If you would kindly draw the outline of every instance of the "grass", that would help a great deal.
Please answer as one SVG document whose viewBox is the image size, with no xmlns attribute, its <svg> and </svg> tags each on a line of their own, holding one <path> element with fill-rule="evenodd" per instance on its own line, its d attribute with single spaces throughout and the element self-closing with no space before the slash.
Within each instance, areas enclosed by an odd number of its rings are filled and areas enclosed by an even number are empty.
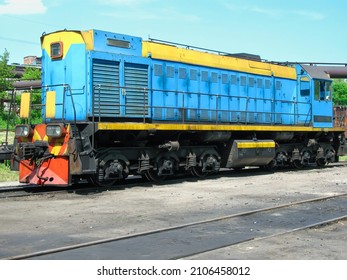
<svg viewBox="0 0 347 280">
<path fill-rule="evenodd" d="M 6 137 L 6 131 L 0 131 L 0 143 L 1 145 L 4 141 L 5 143 Z M 8 136 L 8 143 L 11 144 L 13 143 L 14 137 L 14 133 L 13 131 L 9 131 Z"/>
<path fill-rule="evenodd" d="M 18 181 L 18 172 L 14 171 L 11 171 L 9 165 L 7 164 L 0 164 L 0 182 Z"/>
<path fill-rule="evenodd" d="M 11 171 L 10 168 L 8 161 L 7 163 L 4 163 L 0 164 L 0 182 L 17 181 L 18 181 L 18 172 L 14 171 Z M 4 131 L 0 131 L 0 144 L 2 144 L 6 139 L 6 132 Z M 8 135 L 8 143 L 11 144 L 13 143 L 14 137 L 14 132 L 10 131 Z"/>
<path fill-rule="evenodd" d="M 347 155 L 343 156 L 339 156 L 339 161 L 343 161 L 343 162 L 347 161 Z"/>
</svg>

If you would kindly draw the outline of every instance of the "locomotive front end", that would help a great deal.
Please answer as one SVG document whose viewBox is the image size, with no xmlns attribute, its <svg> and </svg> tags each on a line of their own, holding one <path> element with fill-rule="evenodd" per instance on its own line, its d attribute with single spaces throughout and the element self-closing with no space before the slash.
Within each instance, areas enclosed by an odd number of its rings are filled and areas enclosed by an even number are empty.
<svg viewBox="0 0 347 280">
<path fill-rule="evenodd" d="M 42 123 L 36 124 L 31 123 L 32 106 L 30 90 L 21 94 L 21 101 L 20 116 L 27 123 L 16 126 L 15 131 L 16 146 L 14 153 L 14 160 L 18 166 L 20 182 L 37 185 L 66 186 L 72 183 L 73 172 L 80 172 L 79 156 L 76 150 L 76 137 L 71 131 L 78 131 L 77 124 L 87 120 L 87 106 L 86 67 L 87 46 L 90 42 L 90 33 L 64 30 L 48 34 L 44 34 L 41 38 L 42 54 L 42 86 L 41 90 L 42 104 Z"/>
<path fill-rule="evenodd" d="M 28 125 L 17 125 L 15 131 L 15 136 L 17 141 L 16 156 L 16 160 L 19 161 L 19 181 L 22 183 L 26 183 L 38 185 L 67 185 L 71 183 L 71 179 L 69 175 L 69 150 L 71 146 L 70 131 L 70 126 L 62 124 L 39 124 L 34 126 Z"/>
</svg>

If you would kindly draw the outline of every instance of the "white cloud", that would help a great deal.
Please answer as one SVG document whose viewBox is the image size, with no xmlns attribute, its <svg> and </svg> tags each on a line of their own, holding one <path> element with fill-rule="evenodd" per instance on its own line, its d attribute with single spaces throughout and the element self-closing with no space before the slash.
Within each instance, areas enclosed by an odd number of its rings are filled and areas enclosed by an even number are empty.
<svg viewBox="0 0 347 280">
<path fill-rule="evenodd" d="M 123 10 L 122 13 L 110 11 L 108 12 L 102 13 L 102 15 L 116 18 L 120 19 L 145 20 L 151 20 L 160 21 L 158 20 L 167 21 L 181 21 L 193 23 L 191 22 L 197 22 L 201 20 L 200 17 L 194 14 L 184 13 L 171 8 L 153 8 L 150 13 L 148 10 L 138 9 Z M 112 0 L 115 1 L 123 1 L 121 0 Z M 138 0 L 133 0 L 136 1 Z"/>
<path fill-rule="evenodd" d="M 155 0 L 99 0 L 99 3 L 104 4 L 110 6 L 135 6 L 144 5 L 153 2 L 157 1 Z"/>
<path fill-rule="evenodd" d="M 232 11 L 248 11 L 266 16 L 275 19 L 280 19 L 287 16 L 298 16 L 306 18 L 310 20 L 318 21 L 323 20 L 327 17 L 327 16 L 321 13 L 316 12 L 312 11 L 294 10 L 276 9 L 266 8 L 262 8 L 256 5 L 234 5 L 229 3 L 225 3 L 226 8 Z"/>
<path fill-rule="evenodd" d="M 36 14 L 41 14 L 46 12 L 47 11 L 47 7 L 42 3 L 42 0 L 4 0 L 4 4 L 0 4 L 0 14 L 15 15 Z"/>
<path fill-rule="evenodd" d="M 320 13 L 307 11 L 297 10 L 299 11 L 293 11 L 292 13 L 297 15 L 302 16 L 309 19 L 313 20 L 317 20 L 317 21 L 325 19 L 326 17 L 325 15 Z"/>
</svg>

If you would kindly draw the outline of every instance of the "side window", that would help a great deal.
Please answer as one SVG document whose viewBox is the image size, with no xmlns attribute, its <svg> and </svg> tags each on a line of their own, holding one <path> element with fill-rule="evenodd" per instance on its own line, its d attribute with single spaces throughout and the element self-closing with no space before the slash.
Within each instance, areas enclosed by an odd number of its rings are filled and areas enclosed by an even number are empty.
<svg viewBox="0 0 347 280">
<path fill-rule="evenodd" d="M 326 101 L 330 101 L 331 99 L 331 95 L 330 97 L 331 92 L 330 90 L 331 86 L 331 82 L 327 81 L 314 80 L 314 98 L 315 100 Z"/>
<path fill-rule="evenodd" d="M 326 96 L 325 100 L 328 101 L 332 101 L 331 95 L 332 91 L 332 82 L 326 82 L 325 85 Z"/>
<path fill-rule="evenodd" d="M 300 78 L 300 92 L 301 96 L 309 96 L 310 94 L 310 85 L 309 78 L 305 76 Z"/>
</svg>

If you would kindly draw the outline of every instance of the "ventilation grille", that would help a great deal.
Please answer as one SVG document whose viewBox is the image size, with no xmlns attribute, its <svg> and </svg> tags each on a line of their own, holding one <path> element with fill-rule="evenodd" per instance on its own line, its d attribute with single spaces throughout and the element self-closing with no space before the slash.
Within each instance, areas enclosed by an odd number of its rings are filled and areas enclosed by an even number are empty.
<svg viewBox="0 0 347 280">
<path fill-rule="evenodd" d="M 93 83 L 94 101 L 94 115 L 98 117 L 115 117 L 119 116 L 120 112 L 120 101 L 119 78 L 119 63 L 110 61 L 94 60 L 92 70 Z"/>
<path fill-rule="evenodd" d="M 125 90 L 126 88 L 125 97 L 125 115 L 130 117 L 131 116 L 136 117 L 147 116 L 148 112 L 148 90 L 147 92 L 148 84 L 148 65 L 130 64 L 126 63 L 124 72 L 125 80 Z"/>
</svg>

